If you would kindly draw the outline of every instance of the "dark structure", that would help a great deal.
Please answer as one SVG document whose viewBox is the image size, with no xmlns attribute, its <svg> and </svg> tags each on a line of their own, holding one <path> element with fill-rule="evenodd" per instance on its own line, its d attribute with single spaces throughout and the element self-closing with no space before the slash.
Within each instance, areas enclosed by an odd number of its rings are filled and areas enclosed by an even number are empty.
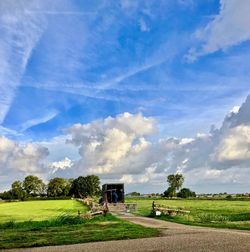
<svg viewBox="0 0 250 252">
<path fill-rule="evenodd" d="M 104 184 L 102 187 L 102 198 L 105 203 L 106 200 L 109 204 L 110 203 L 114 202 L 114 198 L 113 196 L 114 192 L 116 192 L 118 196 L 118 203 L 124 203 L 124 184 L 120 183 L 116 184 Z"/>
</svg>

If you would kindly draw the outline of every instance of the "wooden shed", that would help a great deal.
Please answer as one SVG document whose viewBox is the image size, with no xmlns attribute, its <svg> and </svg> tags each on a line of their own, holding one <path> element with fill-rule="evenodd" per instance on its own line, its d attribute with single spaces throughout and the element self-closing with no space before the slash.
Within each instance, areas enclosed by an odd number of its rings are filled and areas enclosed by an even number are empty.
<svg viewBox="0 0 250 252">
<path fill-rule="evenodd" d="M 110 203 L 114 202 L 113 195 L 114 190 L 117 193 L 118 197 L 118 203 L 124 203 L 124 184 L 122 183 L 111 183 L 109 184 L 104 184 L 102 187 L 102 196 L 103 200 L 108 202 Z"/>
</svg>

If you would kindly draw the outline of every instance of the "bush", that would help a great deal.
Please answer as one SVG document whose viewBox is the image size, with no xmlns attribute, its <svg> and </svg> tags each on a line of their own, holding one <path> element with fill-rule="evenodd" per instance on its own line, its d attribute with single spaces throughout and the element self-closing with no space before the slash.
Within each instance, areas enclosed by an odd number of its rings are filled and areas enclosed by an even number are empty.
<svg viewBox="0 0 250 252">
<path fill-rule="evenodd" d="M 180 190 L 181 191 L 177 193 L 177 197 L 183 198 L 196 197 L 196 193 L 192 191 L 188 188 L 183 188 Z"/>
</svg>

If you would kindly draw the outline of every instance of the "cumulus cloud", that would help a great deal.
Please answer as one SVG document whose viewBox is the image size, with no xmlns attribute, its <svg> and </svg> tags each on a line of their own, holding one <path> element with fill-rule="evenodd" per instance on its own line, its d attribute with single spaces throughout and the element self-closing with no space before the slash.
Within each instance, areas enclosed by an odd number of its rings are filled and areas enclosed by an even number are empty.
<svg viewBox="0 0 250 252">
<path fill-rule="evenodd" d="M 134 115 L 128 113 L 124 113 L 114 118 L 110 117 L 102 120 L 83 125 L 77 124 L 68 129 L 67 133 L 72 135 L 72 139 L 67 141 L 79 147 L 79 152 L 81 159 L 77 165 L 77 167 L 85 167 L 85 171 L 89 173 L 101 174 L 106 173 L 117 173 L 121 174 L 125 171 L 129 170 L 133 173 L 137 172 L 141 169 L 145 169 L 145 167 L 141 167 L 142 163 L 146 159 L 142 159 L 141 155 L 150 147 L 150 143 L 146 138 L 152 134 L 155 130 L 154 123 L 155 123 L 154 119 L 144 117 L 140 114 Z"/>
<path fill-rule="evenodd" d="M 130 183 L 134 183 L 134 179 L 132 175 L 123 175 L 120 179 L 119 181 L 123 183 L 130 184 Z"/>
<path fill-rule="evenodd" d="M 250 174 L 249 170 L 250 164 L 250 119 L 249 115 L 250 109 L 250 97 L 248 97 L 241 107 L 229 112 L 224 121 L 220 129 L 216 129 L 212 128 L 210 134 L 198 135 L 192 141 L 181 144 L 183 140 L 173 139 L 171 151 L 173 156 L 168 164 L 168 171 L 178 171 L 183 172 L 191 183 L 197 183 L 198 179 L 204 183 L 241 183 L 250 184 L 246 178 L 250 179 Z M 242 179 L 242 174 L 244 174 L 244 179 Z"/>
<path fill-rule="evenodd" d="M 7 182 L 7 180 L 11 181 L 19 178 L 28 174 L 38 174 L 43 175 L 46 173 L 46 169 L 43 160 L 49 153 L 47 149 L 43 147 L 34 145 L 30 143 L 23 145 L 19 143 L 13 141 L 5 137 L 0 136 L 0 181 L 2 183 Z M 1 179 L 4 175 L 5 181 Z"/>
<path fill-rule="evenodd" d="M 237 45 L 241 43 L 250 39 L 250 26 L 249 28 L 250 18 L 249 14 L 250 10 L 250 2 L 247 0 L 220 0 L 220 10 L 219 14 L 214 17 L 205 27 L 195 32 L 195 37 L 202 42 L 201 47 L 199 48 L 191 48 L 188 55 L 187 54 L 187 59 L 191 61 L 195 60 L 197 57 L 215 52 L 219 50 L 224 50 L 232 46 Z"/>
<path fill-rule="evenodd" d="M 236 127 L 229 130 L 228 131 L 222 139 L 219 144 L 216 150 L 215 157 L 215 159 L 221 162 L 228 161 L 246 162 L 247 161 L 248 161 L 250 165 L 250 125 L 241 125 Z"/>
<path fill-rule="evenodd" d="M 229 112 L 219 130 L 212 127 L 210 132 L 206 134 L 199 133 L 193 138 L 159 138 L 156 133 L 157 123 L 153 118 L 147 118 L 139 114 L 134 115 L 127 113 L 86 124 L 76 124 L 67 130 L 67 134 L 71 135 L 71 139 L 67 141 L 79 148 L 80 160 L 71 167 L 71 173 L 74 169 L 78 174 L 94 173 L 99 175 L 103 178 L 112 177 L 128 184 L 152 183 L 154 181 L 165 181 L 166 175 L 170 173 L 181 172 L 190 177 L 189 182 L 191 183 L 197 178 L 210 181 L 214 180 L 217 181 L 228 173 L 227 179 L 222 178 L 221 183 L 235 182 L 239 181 L 238 176 L 239 171 L 246 171 L 250 165 L 250 117 L 246 117 L 250 110 L 250 98 L 248 97 L 246 101 L 241 107 Z"/>
<path fill-rule="evenodd" d="M 157 123 L 155 119 L 138 114 L 123 113 L 117 116 L 95 121 L 85 124 L 76 124 L 65 130 L 66 135 L 45 144 L 53 153 L 59 150 L 64 156 L 60 155 L 54 160 L 48 157 L 48 149 L 38 145 L 30 144 L 23 145 L 15 142 L 5 137 L 0 137 L 0 178 L 9 174 L 13 176 L 31 173 L 42 174 L 47 176 L 76 177 L 80 175 L 95 174 L 100 176 L 103 181 L 115 180 L 132 185 L 142 185 L 147 183 L 157 186 L 166 184 L 166 176 L 170 173 L 182 172 L 190 185 L 199 185 L 203 183 L 207 185 L 220 184 L 249 185 L 250 173 L 249 174 L 250 160 L 250 95 L 240 108 L 234 109 L 227 114 L 220 129 L 212 127 L 209 133 L 199 133 L 193 138 L 159 138 L 157 131 Z M 73 145 L 79 151 L 79 155 L 67 156 L 63 149 Z M 47 165 L 44 164 L 43 158 L 47 158 Z"/>
</svg>

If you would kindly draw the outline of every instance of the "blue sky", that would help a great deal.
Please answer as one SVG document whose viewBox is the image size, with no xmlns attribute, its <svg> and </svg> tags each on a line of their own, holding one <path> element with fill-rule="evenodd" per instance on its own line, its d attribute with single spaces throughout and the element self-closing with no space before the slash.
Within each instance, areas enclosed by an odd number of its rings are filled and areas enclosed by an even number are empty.
<svg viewBox="0 0 250 252">
<path fill-rule="evenodd" d="M 153 118 L 154 133 L 138 135 L 131 143 L 132 147 L 140 142 L 142 137 L 154 145 L 162 139 L 194 139 L 199 134 L 208 134 L 212 125 L 220 129 L 226 115 L 236 106 L 241 106 L 249 93 L 250 35 L 248 12 L 250 6 L 248 1 L 220 0 L 134 1 L 130 0 L 112 1 L 65 0 L 61 1 L 18 1 L 11 0 L 0 4 L 0 29 L 2 36 L 0 43 L 0 134 L 7 139 L 14 142 L 22 148 L 28 144 L 47 148 L 48 152 L 44 161 L 39 157 L 32 171 L 49 179 L 54 173 L 49 168 L 67 158 L 72 161 L 64 167 L 55 169 L 63 176 L 68 176 L 65 167 L 76 170 L 79 175 L 95 171 L 94 164 L 86 160 L 83 143 L 68 144 L 73 134 L 71 129 L 76 124 L 86 125 L 98 120 L 103 120 L 100 127 L 106 127 L 105 121 L 109 116 L 119 121 L 119 116 L 128 113 L 133 116 L 140 115 L 146 118 Z M 128 173 L 126 167 L 118 169 L 116 164 L 108 164 L 113 167 L 100 173 L 101 178 L 126 181 L 133 189 L 137 186 L 141 191 L 148 191 L 139 176 L 150 173 L 152 184 L 149 190 L 162 191 L 163 173 L 178 171 L 180 165 L 173 166 L 164 162 L 164 172 L 151 172 L 156 163 L 141 168 L 141 172 Z M 195 181 L 189 184 L 199 191 L 218 190 L 227 190 L 230 184 L 230 179 L 221 185 L 215 178 L 204 188 Z M 5 175 L 17 170 L 11 163 L 8 171 L 3 170 L 0 177 L 5 189 L 9 182 Z M 238 181 L 232 190 L 246 191 L 249 184 Z M 30 170 L 24 167 L 16 173 L 16 178 L 23 178 Z M 221 171 L 221 168 L 204 165 L 203 175 L 209 169 Z M 84 162 L 90 166 L 81 170 L 78 165 Z M 129 155 L 130 151 L 126 150 L 122 158 Z M 87 137 L 91 138 L 96 137 L 93 132 Z M 232 172 L 222 176 L 232 177 Z M 109 151 L 114 154 L 115 148 Z M 1 163 L 6 166 L 6 160 Z M 207 159 L 202 163 L 207 165 Z M 220 147 L 216 146 L 213 152 Z M 128 162 L 127 166 L 134 165 Z"/>
</svg>

